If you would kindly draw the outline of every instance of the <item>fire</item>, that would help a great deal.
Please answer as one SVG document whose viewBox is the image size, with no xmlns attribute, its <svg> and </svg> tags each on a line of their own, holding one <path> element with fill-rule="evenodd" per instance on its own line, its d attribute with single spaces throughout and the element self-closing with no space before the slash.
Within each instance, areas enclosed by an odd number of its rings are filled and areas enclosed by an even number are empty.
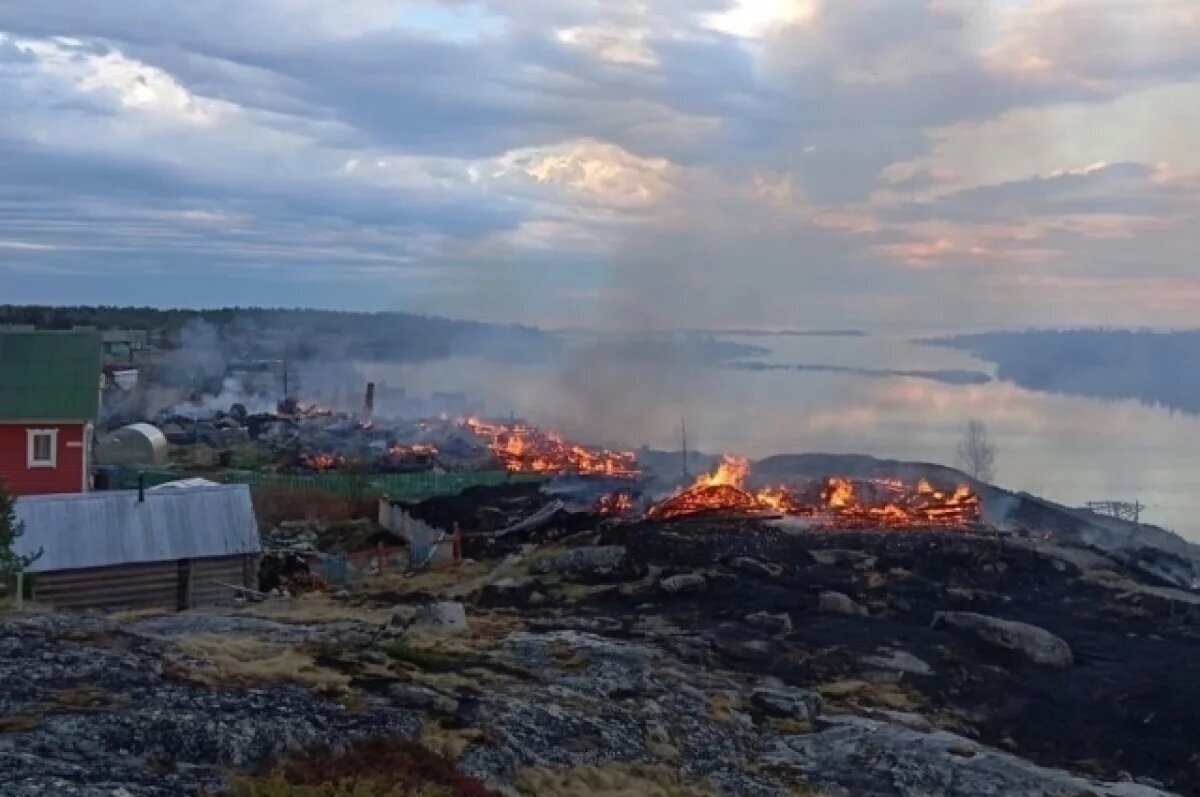
<svg viewBox="0 0 1200 797">
<path fill-rule="evenodd" d="M 936 489 L 928 480 L 922 479 L 912 488 L 895 479 L 855 480 L 833 476 L 820 483 L 817 489 L 800 490 L 781 486 L 750 492 L 745 485 L 750 470 L 748 460 L 724 456 L 713 472 L 699 476 L 691 486 L 651 508 L 647 513 L 648 519 L 662 521 L 707 514 L 732 513 L 744 515 L 786 515 L 812 517 L 817 524 L 843 528 L 912 527 L 962 527 L 978 521 L 980 514 L 980 498 L 965 484 L 950 491 Z"/>
<path fill-rule="evenodd" d="M 605 516 L 618 516 L 628 514 L 633 508 L 633 500 L 630 494 L 623 492 L 616 492 L 603 495 L 596 501 L 593 507 L 594 514 Z"/>
<path fill-rule="evenodd" d="M 300 466 L 309 470 L 321 472 L 337 469 L 345 464 L 345 459 L 339 455 L 320 453 L 300 453 L 298 460 Z"/>
<path fill-rule="evenodd" d="M 715 471 L 711 474 L 707 474 L 699 476 L 692 487 L 732 486 L 741 490 L 749 473 L 749 460 L 742 458 L 723 456 Z"/>
<path fill-rule="evenodd" d="M 492 424 L 470 417 L 464 422 L 464 426 L 485 440 L 489 448 L 509 472 L 529 473 L 599 475 L 619 477 L 635 477 L 639 472 L 635 454 L 582 446 L 567 442 L 557 433 L 522 424 Z"/>
<path fill-rule="evenodd" d="M 771 504 L 746 491 L 743 486 L 749 473 L 749 462 L 745 459 L 725 456 L 712 473 L 699 476 L 691 486 L 649 510 L 646 517 L 655 520 L 669 520 L 698 514 L 718 512 L 746 514 L 767 513 L 772 509 Z"/>
<path fill-rule="evenodd" d="M 854 503 L 854 491 L 853 486 L 848 480 L 836 477 L 831 477 L 822 492 L 822 499 L 825 505 L 833 509 L 840 509 L 852 507 Z"/>
<path fill-rule="evenodd" d="M 425 458 L 429 458 L 436 457 L 439 453 L 437 447 L 431 444 L 416 443 L 407 445 L 401 444 L 392 445 L 388 450 L 388 456 L 392 459 Z"/>
<path fill-rule="evenodd" d="M 968 487 L 962 484 L 949 492 L 936 489 L 926 479 L 922 479 L 911 489 L 896 480 L 866 480 L 856 483 L 846 479 L 832 478 L 826 482 L 821 494 L 828 507 L 835 510 L 835 524 L 842 526 L 884 527 L 905 526 L 962 526 L 978 521 L 980 516 L 980 498 Z"/>
</svg>

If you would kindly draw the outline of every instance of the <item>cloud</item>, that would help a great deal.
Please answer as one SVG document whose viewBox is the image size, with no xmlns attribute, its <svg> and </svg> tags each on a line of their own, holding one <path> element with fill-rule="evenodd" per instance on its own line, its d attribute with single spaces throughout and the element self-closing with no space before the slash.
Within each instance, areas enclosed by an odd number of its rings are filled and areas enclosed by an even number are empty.
<svg viewBox="0 0 1200 797">
<path fill-rule="evenodd" d="M 1191 0 L 1145 0 L 1136 4 L 1119 0 L 1035 0 L 1015 5 L 1004 14 L 1002 39 L 985 53 L 986 62 L 993 70 L 1019 79 L 1076 86 L 1098 94 L 1110 94 L 1130 86 L 1141 86 L 1164 80 L 1192 79 L 1200 75 L 1200 8 Z"/>
<path fill-rule="evenodd" d="M 17 2 L 0 6 L 0 273 L 16 295 L 53 301 L 62 290 L 104 292 L 114 283 L 160 304 L 269 289 L 300 303 L 400 306 L 498 318 L 649 326 L 902 324 L 935 306 L 940 326 L 1029 317 L 1040 324 L 1086 314 L 1107 322 L 1106 284 L 1143 302 L 1126 313 L 1158 322 L 1190 318 L 1178 297 L 1193 295 L 1200 166 L 1200 30 L 1194 3 L 1183 0 L 586 0 L 570 4 L 545 0 L 198 0 L 179 7 L 144 0 Z"/>
</svg>

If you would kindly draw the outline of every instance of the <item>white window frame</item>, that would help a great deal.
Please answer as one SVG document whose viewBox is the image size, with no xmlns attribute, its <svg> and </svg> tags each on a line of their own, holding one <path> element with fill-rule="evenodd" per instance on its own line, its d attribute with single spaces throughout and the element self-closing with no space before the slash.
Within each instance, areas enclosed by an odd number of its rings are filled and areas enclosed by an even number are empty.
<svg viewBox="0 0 1200 797">
<path fill-rule="evenodd" d="M 52 469 L 57 467 L 58 437 L 58 429 L 31 429 L 27 429 L 27 469 L 43 468 Z M 36 451 L 35 442 L 40 437 L 50 437 L 50 459 L 37 459 L 35 455 Z"/>
</svg>

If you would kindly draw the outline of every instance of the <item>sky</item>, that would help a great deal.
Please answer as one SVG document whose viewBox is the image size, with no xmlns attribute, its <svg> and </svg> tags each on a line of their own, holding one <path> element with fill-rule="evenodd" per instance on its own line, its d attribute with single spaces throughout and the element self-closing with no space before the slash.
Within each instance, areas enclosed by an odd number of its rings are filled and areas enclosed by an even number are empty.
<svg viewBox="0 0 1200 797">
<path fill-rule="evenodd" d="M 1200 7 L 1195 0 L 196 0 L 178 4 L 153 0 L 0 1 L 0 302 L 298 306 L 413 311 L 546 326 L 768 328 L 860 327 L 941 330 L 1067 325 L 1195 326 L 1200 306 Z"/>
</svg>

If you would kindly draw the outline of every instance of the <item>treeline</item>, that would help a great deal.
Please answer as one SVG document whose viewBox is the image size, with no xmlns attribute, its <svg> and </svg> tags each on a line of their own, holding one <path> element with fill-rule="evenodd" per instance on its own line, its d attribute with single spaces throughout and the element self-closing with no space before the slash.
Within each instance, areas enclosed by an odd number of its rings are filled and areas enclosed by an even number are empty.
<svg viewBox="0 0 1200 797">
<path fill-rule="evenodd" d="M 361 313 L 342 311 L 237 307 L 198 310 L 105 306 L 28 306 L 4 305 L 0 307 L 0 325 L 33 325 L 42 329 L 60 330 L 80 326 L 142 330 L 164 332 L 169 345 L 176 346 L 199 326 L 210 326 L 219 339 L 238 343 L 246 355 L 277 355 L 285 351 L 292 356 L 309 356 L 335 349 L 364 358 L 426 359 L 466 353 L 478 353 L 496 356 L 528 356 L 528 352 L 545 350 L 552 341 L 538 329 L 520 325 L 501 325 L 398 312 Z"/>
<path fill-rule="evenodd" d="M 71 329 L 76 326 L 93 326 L 103 329 L 115 328 L 128 329 L 178 331 L 192 318 L 201 317 L 217 325 L 230 322 L 240 311 L 233 308 L 207 311 L 167 310 L 149 307 L 90 306 L 0 305 L 0 325 L 33 325 L 40 329 L 55 330 Z"/>
</svg>

